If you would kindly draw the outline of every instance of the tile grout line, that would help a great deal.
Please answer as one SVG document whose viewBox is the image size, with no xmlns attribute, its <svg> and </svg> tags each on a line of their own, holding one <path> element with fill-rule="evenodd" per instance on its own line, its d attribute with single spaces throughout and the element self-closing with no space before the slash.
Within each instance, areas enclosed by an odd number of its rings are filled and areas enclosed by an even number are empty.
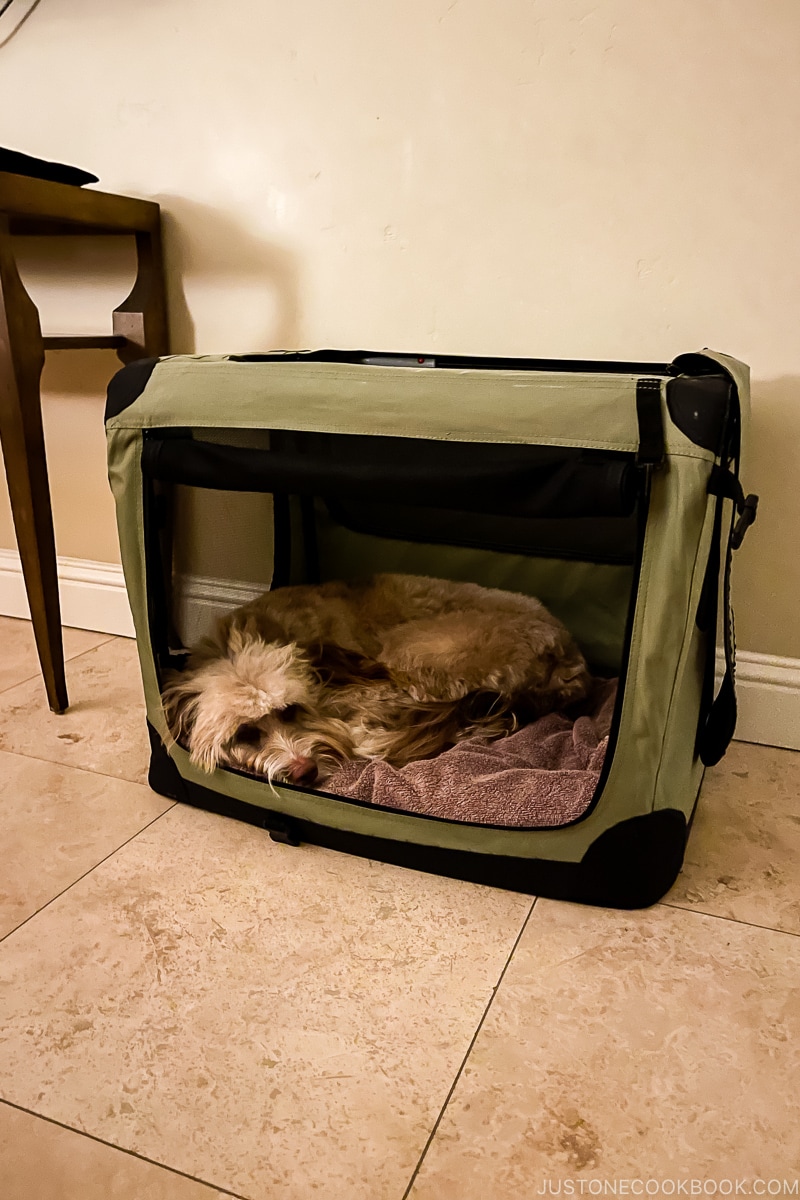
<svg viewBox="0 0 800 1200">
<path fill-rule="evenodd" d="M 89 868 L 17 925 L 0 938 L 0 948 L 6 939 L 10 937 L 61 897 L 131 842 L 147 829 L 161 819 L 176 806 L 178 802 L 174 802 L 166 809 L 144 825 Z"/>
<path fill-rule="evenodd" d="M 407 1200 L 414 1185 L 427 1154 L 432 1144 L 451 1099 L 458 1084 L 494 1001 L 501 986 L 506 973 L 536 905 L 538 897 L 534 897 L 532 902 L 487 1003 L 438 1115 L 424 1146 L 403 1196 L 401 1200 Z"/>
<path fill-rule="evenodd" d="M 96 645 L 69 657 L 65 659 L 65 665 L 97 649 L 111 641 L 115 640 L 118 635 L 108 635 L 105 640 L 96 644 Z M 30 682 L 35 679 L 42 680 L 41 671 L 37 672 L 35 670 L 32 675 L 0 689 L 0 695 L 4 695 L 5 693 Z M 64 628 L 73 628 L 71 627 L 61 627 Z M 41 685 L 44 687 L 43 680 Z"/>
<path fill-rule="evenodd" d="M 115 1144 L 88 1132 L 74 1127 L 9 1100 L 0 1096 L 0 1105 L 4 1105 L 82 1137 L 165 1171 L 207 1187 L 234 1200 L 252 1200 L 242 1194 L 233 1192 L 225 1188 L 150 1158 L 137 1152 Z"/>
<path fill-rule="evenodd" d="M 787 930 L 742 919 L 704 911 L 704 910 L 662 900 L 658 902 L 657 907 L 665 907 L 677 911 L 683 911 L 698 916 L 702 916 L 735 924 L 793 937 L 800 938 L 800 931 Z"/>
<path fill-rule="evenodd" d="M 107 772 L 51 758 L 45 758 L 15 749 L 9 749 L 0 744 L 0 752 L 23 758 L 29 761 L 43 763 L 53 766 L 78 771 L 95 776 L 140 787 L 148 787 L 147 777 L 140 780 L 131 779 L 123 776 L 112 775 Z"/>
</svg>

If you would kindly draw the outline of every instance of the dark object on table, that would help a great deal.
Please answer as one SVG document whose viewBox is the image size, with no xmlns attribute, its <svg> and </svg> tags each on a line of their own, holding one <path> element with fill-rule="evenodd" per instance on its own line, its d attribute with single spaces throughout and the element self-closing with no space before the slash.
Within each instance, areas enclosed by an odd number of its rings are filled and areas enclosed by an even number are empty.
<svg viewBox="0 0 800 1200">
<path fill-rule="evenodd" d="M 0 170 L 19 175 L 78 186 L 98 182 L 98 176 L 76 167 L 40 159 L 11 149 L 0 147 Z"/>
</svg>

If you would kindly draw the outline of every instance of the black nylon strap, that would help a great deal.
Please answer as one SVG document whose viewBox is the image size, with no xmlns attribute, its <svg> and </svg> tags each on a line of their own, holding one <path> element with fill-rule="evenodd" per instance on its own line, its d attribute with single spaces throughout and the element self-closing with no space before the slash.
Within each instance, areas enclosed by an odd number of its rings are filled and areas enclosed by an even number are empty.
<svg viewBox="0 0 800 1200">
<path fill-rule="evenodd" d="M 730 605 L 730 565 L 733 559 L 733 524 L 736 510 L 735 505 L 730 514 L 722 580 L 722 595 L 724 672 L 720 688 L 714 698 L 714 686 L 716 659 L 716 626 L 718 591 L 720 587 L 721 543 L 723 496 L 717 500 L 714 522 L 714 545 L 711 549 L 703 590 L 712 576 L 711 597 L 705 613 L 706 654 L 702 701 L 700 705 L 700 723 L 697 733 L 697 753 L 706 767 L 715 767 L 730 745 L 736 726 L 736 645 L 732 605 Z"/>
<path fill-rule="evenodd" d="M 700 708 L 695 750 L 702 761 L 706 762 L 704 744 L 708 720 L 714 701 L 716 654 L 716 631 L 721 561 L 721 538 L 723 505 L 721 497 L 715 505 L 712 539 L 696 619 L 697 627 L 705 637 L 704 666 Z"/>
<path fill-rule="evenodd" d="M 733 737 L 737 718 L 737 706 L 735 688 L 735 626 L 730 594 L 730 577 L 733 551 L 740 545 L 747 528 L 755 519 L 759 497 L 752 495 L 745 497 L 738 476 L 738 442 L 732 468 L 717 465 L 712 470 L 708 486 L 709 493 L 717 496 L 711 547 L 697 618 L 698 627 L 704 631 L 707 639 L 706 662 L 701 701 L 701 712 L 696 749 L 705 766 L 712 766 L 720 761 Z M 724 674 L 717 695 L 713 699 L 715 671 L 715 637 L 719 590 L 724 500 L 732 501 L 727 537 L 725 541 L 725 558 L 722 576 Z"/>
<path fill-rule="evenodd" d="M 637 380 L 636 391 L 636 401 L 639 438 L 639 446 L 636 458 L 637 465 L 657 468 L 664 464 L 665 456 L 665 446 L 661 394 L 661 380 L 644 378 Z"/>
</svg>

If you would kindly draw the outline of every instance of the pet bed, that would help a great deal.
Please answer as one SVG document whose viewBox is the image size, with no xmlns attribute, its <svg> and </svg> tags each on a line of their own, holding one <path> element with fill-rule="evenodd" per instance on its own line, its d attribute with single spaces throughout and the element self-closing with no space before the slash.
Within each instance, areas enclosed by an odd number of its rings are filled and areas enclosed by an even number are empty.
<svg viewBox="0 0 800 1200">
<path fill-rule="evenodd" d="M 514 827 L 559 827 L 579 819 L 590 806 L 599 781 L 607 747 L 617 689 L 615 680 L 597 680 L 579 715 L 552 712 L 499 739 L 470 738 L 436 756 L 396 768 L 383 761 L 347 763 L 323 784 L 327 792 L 367 803 L 457 821 Z"/>
<path fill-rule="evenodd" d="M 669 888 L 680 868 L 703 769 L 723 755 L 735 725 L 734 664 L 729 582 L 731 553 L 755 515 L 756 498 L 744 495 L 737 475 L 748 403 L 748 368 L 709 350 L 664 363 L 605 363 L 411 356 L 318 351 L 254 356 L 175 357 L 131 363 L 110 384 L 107 411 L 110 480 L 116 499 L 122 558 L 137 634 L 152 747 L 150 783 L 161 794 L 260 823 L 278 840 L 315 843 L 423 869 L 550 896 L 628 908 L 653 903 Z M 380 764 L 345 772 L 333 790 L 270 784 L 227 767 L 206 775 L 169 736 L 160 699 L 165 673 L 180 666 L 205 617 L 234 608 L 268 586 L 360 577 L 380 570 L 471 581 L 539 597 L 574 635 L 596 676 L 619 677 L 618 687 L 599 706 L 593 751 L 576 726 L 567 735 L 581 765 L 550 756 L 551 784 L 573 771 L 574 794 L 542 786 L 542 768 L 528 766 L 528 791 L 503 759 L 529 729 L 481 751 L 464 744 L 427 763 L 411 764 L 397 787 Z M 715 629 L 722 608 L 726 667 L 714 696 Z"/>
</svg>

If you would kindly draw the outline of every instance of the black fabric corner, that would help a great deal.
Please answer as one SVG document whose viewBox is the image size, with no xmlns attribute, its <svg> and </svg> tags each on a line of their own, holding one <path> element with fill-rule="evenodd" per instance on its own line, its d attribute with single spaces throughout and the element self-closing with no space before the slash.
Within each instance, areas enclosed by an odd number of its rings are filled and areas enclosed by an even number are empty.
<svg viewBox="0 0 800 1200">
<path fill-rule="evenodd" d="M 159 359 L 155 358 L 141 358 L 133 361 L 125 366 L 114 375 L 108 385 L 104 421 L 106 422 L 113 417 L 117 416 L 134 403 L 144 390 Z"/>
<path fill-rule="evenodd" d="M 670 889 L 682 867 L 687 835 L 687 821 L 678 810 L 663 810 L 623 821 L 598 837 L 579 863 L 494 855 L 454 850 L 362 834 L 320 825 L 229 798 L 213 789 L 183 780 L 155 730 L 148 724 L 152 751 L 149 785 L 163 796 L 267 829 L 273 839 L 292 846 L 308 843 L 370 859 L 466 881 L 548 898 L 621 909 L 638 909 L 655 904 Z"/>
<path fill-rule="evenodd" d="M 663 809 L 625 820 L 603 833 L 591 846 L 582 860 L 583 882 L 588 902 L 626 909 L 648 907 L 660 900 L 674 883 L 682 867 L 688 833 L 686 818 L 682 812 L 674 809 Z"/>
<path fill-rule="evenodd" d="M 167 752 L 157 732 L 148 720 L 147 727 L 151 750 L 151 756 L 148 774 L 148 784 L 152 790 L 168 799 L 188 802 L 186 794 L 186 786 L 173 760 Z"/>
<path fill-rule="evenodd" d="M 667 384 L 667 408 L 673 423 L 694 443 L 719 455 L 732 401 L 733 387 L 730 378 L 723 374 L 697 376 L 683 376 L 669 380 Z"/>
<path fill-rule="evenodd" d="M 673 375 L 703 376 L 720 374 L 723 370 L 719 362 L 709 354 L 702 352 L 689 352 L 676 356 L 671 365 Z"/>
</svg>

